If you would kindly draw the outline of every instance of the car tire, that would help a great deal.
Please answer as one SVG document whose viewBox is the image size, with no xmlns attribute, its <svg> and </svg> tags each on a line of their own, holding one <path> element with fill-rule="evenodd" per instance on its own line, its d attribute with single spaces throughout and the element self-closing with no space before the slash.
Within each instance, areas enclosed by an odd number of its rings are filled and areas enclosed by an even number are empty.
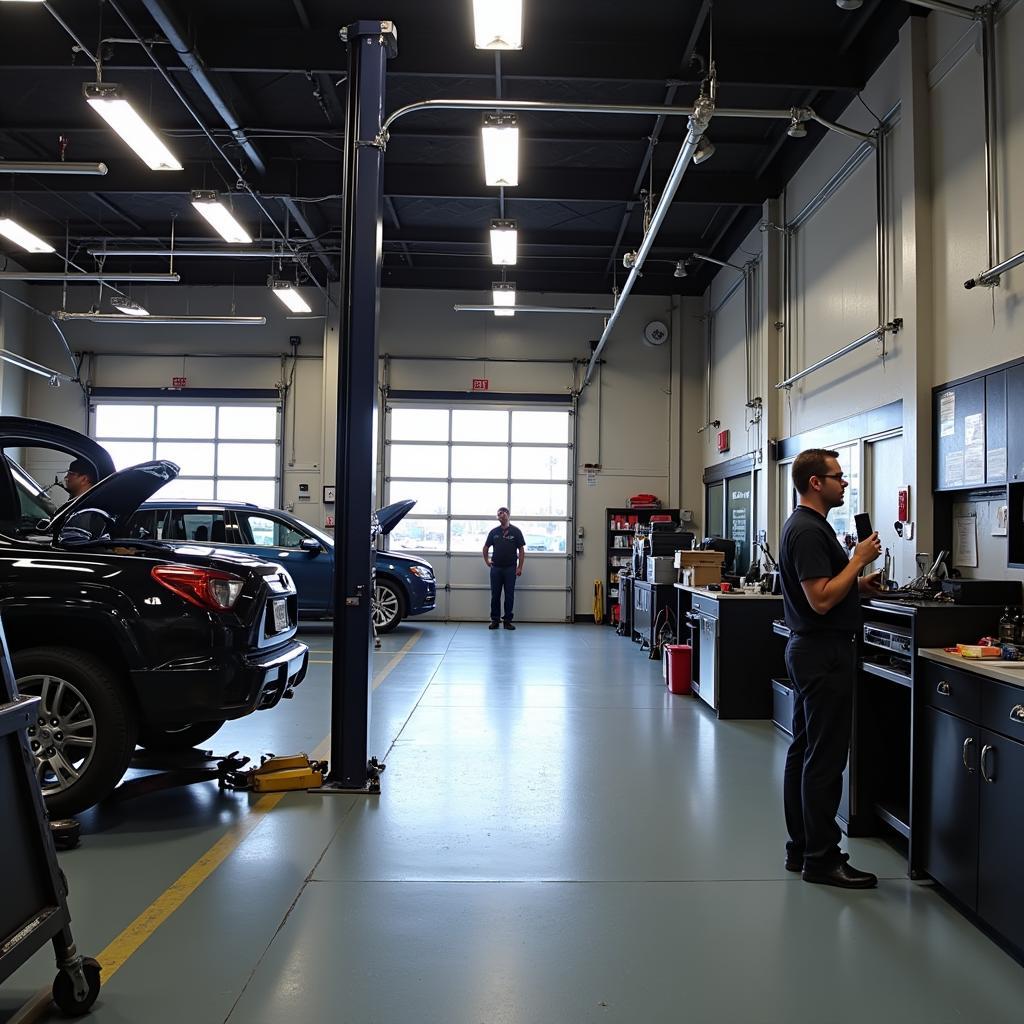
<svg viewBox="0 0 1024 1024">
<path fill-rule="evenodd" d="M 405 596 L 393 581 L 385 579 L 379 579 L 375 581 L 373 608 L 373 622 L 378 634 L 389 633 L 397 627 L 405 615 Z"/>
<path fill-rule="evenodd" d="M 101 801 L 112 792 L 126 771 L 136 743 L 137 720 L 128 695 L 108 666 L 90 653 L 71 648 L 31 648 L 16 652 L 11 660 L 20 693 L 44 697 L 38 721 L 29 730 L 29 740 L 48 812 L 55 818 L 76 814 Z"/>
<path fill-rule="evenodd" d="M 215 735 L 224 724 L 224 720 L 218 721 L 191 723 L 180 726 L 162 727 L 148 726 L 144 725 L 140 727 L 137 741 L 137 745 L 151 751 L 160 752 L 180 752 L 189 750 Z"/>
</svg>

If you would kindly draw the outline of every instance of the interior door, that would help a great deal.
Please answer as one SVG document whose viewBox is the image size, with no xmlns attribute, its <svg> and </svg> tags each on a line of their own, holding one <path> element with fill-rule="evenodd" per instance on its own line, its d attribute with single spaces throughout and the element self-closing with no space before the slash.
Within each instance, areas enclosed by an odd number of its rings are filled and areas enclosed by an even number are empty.
<svg viewBox="0 0 1024 1024">
<path fill-rule="evenodd" d="M 903 540 L 897 535 L 894 525 L 898 518 L 898 490 L 903 484 L 903 439 L 902 434 L 865 443 L 865 451 L 869 485 L 867 510 L 870 514 L 873 528 L 878 531 L 883 550 L 888 549 L 891 555 L 890 577 L 900 585 L 910 580 L 914 566 L 913 559 L 914 544 Z M 871 569 L 881 569 L 883 561 L 879 560 Z"/>
</svg>

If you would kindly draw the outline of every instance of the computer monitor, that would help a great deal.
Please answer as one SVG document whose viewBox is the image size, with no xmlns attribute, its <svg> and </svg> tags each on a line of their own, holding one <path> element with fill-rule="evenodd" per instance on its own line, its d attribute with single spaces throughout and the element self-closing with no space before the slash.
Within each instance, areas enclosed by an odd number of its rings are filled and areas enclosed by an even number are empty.
<svg viewBox="0 0 1024 1024">
<path fill-rule="evenodd" d="M 735 573 L 736 542 L 729 539 L 714 537 L 705 537 L 702 544 L 702 549 L 722 552 L 724 556 L 722 574 L 731 574 Z"/>
</svg>

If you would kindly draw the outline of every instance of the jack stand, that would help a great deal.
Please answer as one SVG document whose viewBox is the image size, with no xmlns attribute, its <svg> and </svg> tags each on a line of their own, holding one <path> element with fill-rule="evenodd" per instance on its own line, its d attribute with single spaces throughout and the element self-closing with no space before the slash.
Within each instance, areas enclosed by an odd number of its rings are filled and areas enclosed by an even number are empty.
<svg viewBox="0 0 1024 1024">
<path fill-rule="evenodd" d="M 371 757 L 367 764 L 367 779 L 365 785 L 361 787 L 345 787 L 341 783 L 328 781 L 321 787 L 310 792 L 338 795 L 380 795 L 381 791 L 380 776 L 386 768 L 385 764 L 378 761 L 377 757 Z"/>
</svg>

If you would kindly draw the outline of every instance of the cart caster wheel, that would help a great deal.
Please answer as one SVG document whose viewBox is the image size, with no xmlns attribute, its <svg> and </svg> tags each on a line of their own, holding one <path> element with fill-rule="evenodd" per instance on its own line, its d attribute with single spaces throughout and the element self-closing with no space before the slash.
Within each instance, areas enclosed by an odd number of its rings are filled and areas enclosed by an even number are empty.
<svg viewBox="0 0 1024 1024">
<path fill-rule="evenodd" d="M 101 985 L 100 977 L 101 969 L 100 965 L 94 958 L 83 958 L 81 968 L 87 989 L 84 998 L 79 998 L 75 991 L 75 984 L 70 972 L 62 969 L 56 976 L 52 989 L 53 1001 L 66 1016 L 81 1016 L 88 1012 L 98 996 Z"/>
<path fill-rule="evenodd" d="M 50 831 L 56 849 L 65 851 L 75 849 L 80 843 L 80 822 L 74 818 L 63 819 L 51 820 L 49 824 Z"/>
</svg>

